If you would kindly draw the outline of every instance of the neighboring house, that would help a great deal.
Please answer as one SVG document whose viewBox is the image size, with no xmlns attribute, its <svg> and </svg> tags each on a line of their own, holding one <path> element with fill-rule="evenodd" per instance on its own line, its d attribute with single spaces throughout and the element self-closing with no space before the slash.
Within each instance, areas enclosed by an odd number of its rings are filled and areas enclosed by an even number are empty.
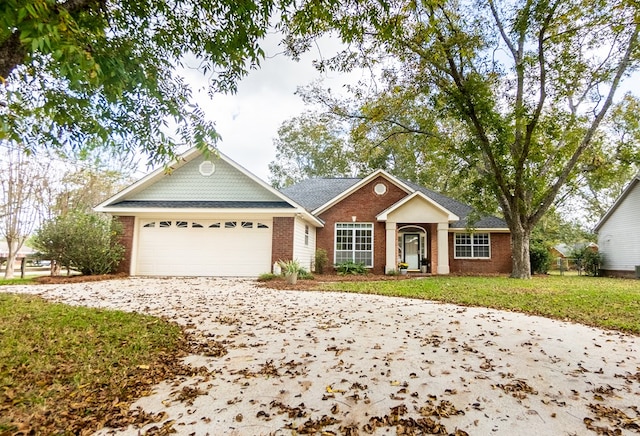
<svg viewBox="0 0 640 436">
<path fill-rule="evenodd" d="M 601 274 L 610 276 L 637 277 L 636 269 L 640 267 L 640 173 L 634 178 L 609 210 L 596 225 L 595 231 L 598 235 L 598 242 L 599 250 L 604 259 Z"/>
<path fill-rule="evenodd" d="M 551 269 L 560 269 L 561 267 L 565 270 L 571 269 L 576 267 L 572 256 L 576 251 L 584 249 L 585 247 L 594 252 L 598 252 L 598 245 L 592 242 L 580 242 L 573 245 L 569 245 L 562 243 L 556 245 L 550 248 L 549 251 L 552 257 L 553 261 L 551 265 Z"/>
<path fill-rule="evenodd" d="M 167 171 L 157 170 L 98 206 L 96 210 L 117 216 L 126 229 L 123 239 L 127 255 L 120 269 L 134 275 L 256 276 L 269 271 L 277 260 L 297 259 L 307 270 L 312 268 L 316 248 L 326 248 L 331 263 L 351 260 L 364 263 L 373 273 L 380 274 L 396 269 L 399 261 L 407 262 L 410 270 L 419 270 L 423 257 L 433 273 L 511 273 L 510 234 L 504 221 L 494 217 L 484 217 L 475 222 L 472 234 L 466 227 L 471 207 L 414 184 L 398 179 L 379 169 L 364 179 L 311 179 L 279 192 L 222 154 L 207 161 L 195 148 L 186 153 Z"/>
<path fill-rule="evenodd" d="M 19 268 L 23 258 L 29 257 L 34 255 L 37 252 L 27 245 L 23 244 L 16 256 L 14 267 Z M 9 253 L 8 245 L 5 240 L 0 240 L 0 266 L 3 266 L 7 260 Z"/>
</svg>

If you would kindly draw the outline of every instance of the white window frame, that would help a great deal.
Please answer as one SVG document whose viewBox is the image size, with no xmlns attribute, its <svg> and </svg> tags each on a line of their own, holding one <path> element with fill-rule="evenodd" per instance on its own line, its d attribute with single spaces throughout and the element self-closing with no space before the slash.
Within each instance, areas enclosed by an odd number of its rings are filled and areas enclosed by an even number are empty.
<svg viewBox="0 0 640 436">
<path fill-rule="evenodd" d="M 370 265 L 365 263 L 365 268 L 373 268 L 374 264 L 374 256 L 375 252 L 374 239 L 374 223 L 368 222 L 336 222 L 334 228 L 334 265 L 337 265 L 337 257 L 338 251 L 344 252 L 348 250 L 337 250 L 337 244 L 338 230 L 352 230 L 352 240 L 355 241 L 355 230 L 370 230 L 371 244 L 370 250 L 356 250 L 356 243 L 352 242 L 351 254 L 351 260 L 355 262 L 355 256 L 356 252 L 371 252 L 370 260 L 371 259 Z"/>
<path fill-rule="evenodd" d="M 454 235 L 454 259 L 485 259 L 483 260 L 491 259 L 491 232 L 476 232 L 472 233 L 466 232 L 455 232 Z M 471 256 L 458 256 L 458 246 L 471 247 Z M 488 247 L 488 256 L 480 256 L 476 255 L 476 247 Z M 458 244 L 458 236 L 464 236 L 462 235 L 470 237 L 471 240 L 471 244 Z M 475 236 L 486 236 L 487 242 L 485 245 L 484 243 L 480 244 L 475 241 Z"/>
</svg>

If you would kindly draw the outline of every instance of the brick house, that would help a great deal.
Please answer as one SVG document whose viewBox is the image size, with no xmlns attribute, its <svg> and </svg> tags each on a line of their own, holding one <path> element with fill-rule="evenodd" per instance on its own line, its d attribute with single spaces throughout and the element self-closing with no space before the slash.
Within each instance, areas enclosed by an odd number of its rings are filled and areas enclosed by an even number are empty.
<svg viewBox="0 0 640 436">
<path fill-rule="evenodd" d="M 361 262 L 376 275 L 398 269 L 398 262 L 407 262 L 409 271 L 419 271 L 422 263 L 434 274 L 465 273 L 511 273 L 510 234 L 504 221 L 495 217 L 483 217 L 473 223 L 473 231 L 466 228 L 473 209 L 467 205 L 379 170 L 362 179 L 309 179 L 279 192 L 222 154 L 205 159 L 197 149 L 192 149 L 180 157 L 168 170 L 158 169 L 96 207 L 97 211 L 111 214 L 122 222 L 125 228 L 123 239 L 127 254 L 119 270 L 135 275 L 228 276 L 255 276 L 268 271 L 277 260 L 296 259 L 307 269 L 312 269 L 316 248 L 324 248 L 333 264 L 349 261 Z"/>
</svg>

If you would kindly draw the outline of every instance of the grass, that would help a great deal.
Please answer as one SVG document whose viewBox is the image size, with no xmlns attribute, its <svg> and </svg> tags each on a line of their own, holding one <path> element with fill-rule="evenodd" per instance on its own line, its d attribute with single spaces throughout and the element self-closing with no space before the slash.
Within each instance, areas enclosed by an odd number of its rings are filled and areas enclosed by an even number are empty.
<svg viewBox="0 0 640 436">
<path fill-rule="evenodd" d="M 36 283 L 33 277 L 26 277 L 24 278 L 16 278 L 8 279 L 0 278 L 0 286 L 7 285 L 24 285 Z"/>
<path fill-rule="evenodd" d="M 529 281 L 511 279 L 504 277 L 469 277 L 439 276 L 425 279 L 398 280 L 371 282 L 348 282 L 326 283 L 321 284 L 323 290 L 366 293 L 411 298 L 425 299 L 470 306 L 479 306 L 520 312 L 564 320 L 569 320 L 601 328 L 619 330 L 640 335 L 640 281 L 579 276 L 555 276 L 535 277 Z"/>
<path fill-rule="evenodd" d="M 41 298 L 0 293 L 0 434 L 84 434 L 110 423 L 126 425 L 146 417 L 132 417 L 128 409 L 132 401 L 150 391 L 152 385 L 163 379 L 187 370 L 179 363 L 180 350 L 184 349 L 184 337 L 180 327 L 157 318 L 118 311 L 92 309 L 45 302 Z"/>
</svg>

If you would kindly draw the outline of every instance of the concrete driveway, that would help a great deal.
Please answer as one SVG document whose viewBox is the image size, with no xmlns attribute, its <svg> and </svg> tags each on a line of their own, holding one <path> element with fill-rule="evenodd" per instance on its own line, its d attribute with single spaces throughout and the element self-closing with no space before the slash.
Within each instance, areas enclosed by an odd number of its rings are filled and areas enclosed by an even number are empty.
<svg viewBox="0 0 640 436">
<path fill-rule="evenodd" d="M 462 307 L 425 301 L 364 295 L 263 289 L 249 280 L 211 278 L 131 279 L 75 284 L 12 287 L 12 292 L 26 292 L 70 304 L 135 311 L 170 318 L 224 344 L 229 353 L 221 357 L 189 356 L 187 362 L 210 369 L 212 376 L 175 380 L 159 385 L 154 395 L 140 399 L 135 405 L 149 412 L 166 412 L 166 420 L 138 429 L 101 430 L 99 434 L 137 434 L 172 428 L 180 435 L 403 434 L 535 435 L 640 434 L 640 338 L 571 323 L 489 309 Z"/>
</svg>

